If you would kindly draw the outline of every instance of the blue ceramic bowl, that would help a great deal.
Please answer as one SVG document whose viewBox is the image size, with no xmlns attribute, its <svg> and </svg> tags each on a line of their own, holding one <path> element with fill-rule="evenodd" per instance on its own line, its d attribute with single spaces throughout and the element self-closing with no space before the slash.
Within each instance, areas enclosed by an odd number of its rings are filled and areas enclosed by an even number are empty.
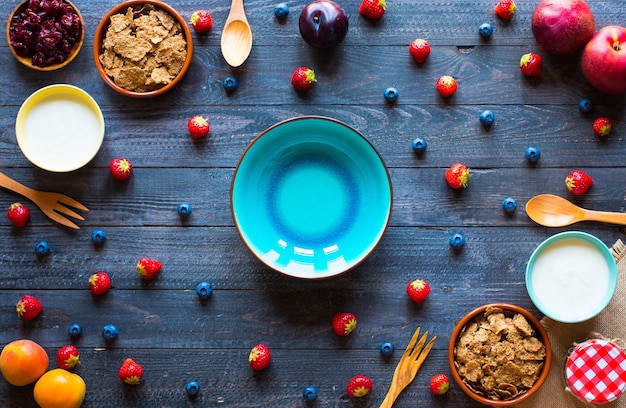
<svg viewBox="0 0 626 408">
<path fill-rule="evenodd" d="M 572 323 L 581 322 L 595 317 L 609 304 L 616 290 L 618 273 L 615 260 L 607 246 L 595 236 L 580 231 L 568 231 L 551 236 L 540 244 L 530 257 L 526 270 L 526 286 L 530 297 L 534 304 L 544 315 L 559 322 Z"/>
<path fill-rule="evenodd" d="M 303 278 L 322 278 L 339 274 L 356 266 L 373 251 L 384 234 L 390 218 L 392 206 L 392 188 L 389 175 L 382 159 L 372 145 L 359 133 L 345 124 L 333 119 L 314 116 L 303 116 L 281 122 L 264 131 L 252 141 L 242 156 L 235 171 L 231 189 L 231 208 L 236 227 L 245 244 L 258 259 L 275 270 L 291 276 Z"/>
</svg>

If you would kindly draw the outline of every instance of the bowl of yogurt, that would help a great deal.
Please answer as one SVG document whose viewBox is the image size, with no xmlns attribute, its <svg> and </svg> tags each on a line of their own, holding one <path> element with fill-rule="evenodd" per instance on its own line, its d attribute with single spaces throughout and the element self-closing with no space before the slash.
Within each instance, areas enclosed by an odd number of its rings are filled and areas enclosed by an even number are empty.
<svg viewBox="0 0 626 408">
<path fill-rule="evenodd" d="M 84 166 L 96 155 L 104 139 L 105 128 L 103 115 L 96 101 L 85 91 L 72 85 L 62 84 L 54 84 L 37 90 L 24 101 L 18 112 L 15 125 L 17 142 L 22 152 L 30 162 L 42 169 L 54 172 L 67 172 L 75 170 Z"/>
<path fill-rule="evenodd" d="M 615 261 L 608 247 L 592 234 L 576 231 L 568 231 L 551 236 L 540 244 L 532 254 L 527 265 L 525 281 L 528 293 L 535 306 L 546 316 L 559 322 L 574 323 L 585 321 L 599 314 L 610 302 L 616 290 L 618 273 Z"/>
</svg>

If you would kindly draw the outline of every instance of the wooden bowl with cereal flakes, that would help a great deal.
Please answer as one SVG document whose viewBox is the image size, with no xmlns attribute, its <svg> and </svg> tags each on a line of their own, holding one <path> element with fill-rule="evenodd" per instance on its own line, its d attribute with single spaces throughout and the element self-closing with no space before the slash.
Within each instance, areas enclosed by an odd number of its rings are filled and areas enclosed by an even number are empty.
<svg viewBox="0 0 626 408">
<path fill-rule="evenodd" d="M 191 63 L 193 47 L 191 33 L 185 19 L 173 8 L 164 2 L 156 0 L 130 0 L 121 3 L 114 7 L 103 17 L 96 30 L 94 37 L 94 59 L 98 72 L 108 86 L 121 94 L 136 98 L 148 98 L 166 93 L 180 82 L 188 70 Z"/>
<path fill-rule="evenodd" d="M 485 405 L 495 407 L 506 407 L 515 405 L 527 399 L 539 389 L 547 377 L 550 368 L 552 351 L 547 333 L 539 321 L 528 311 L 518 306 L 504 303 L 482 305 L 464 316 L 455 327 L 450 338 L 448 356 L 451 373 L 461 389 L 471 398 Z"/>
</svg>

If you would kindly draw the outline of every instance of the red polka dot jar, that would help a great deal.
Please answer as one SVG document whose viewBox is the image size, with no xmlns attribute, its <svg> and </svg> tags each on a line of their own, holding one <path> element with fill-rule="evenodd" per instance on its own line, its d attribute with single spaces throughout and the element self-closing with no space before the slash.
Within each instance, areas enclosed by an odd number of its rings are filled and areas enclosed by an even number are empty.
<svg viewBox="0 0 626 408">
<path fill-rule="evenodd" d="M 595 405 L 610 403 L 620 397 L 626 390 L 626 352 L 616 344 L 608 340 L 592 339 L 576 345 L 572 350 L 566 361 L 565 373 L 569 391 L 584 402 Z"/>
</svg>

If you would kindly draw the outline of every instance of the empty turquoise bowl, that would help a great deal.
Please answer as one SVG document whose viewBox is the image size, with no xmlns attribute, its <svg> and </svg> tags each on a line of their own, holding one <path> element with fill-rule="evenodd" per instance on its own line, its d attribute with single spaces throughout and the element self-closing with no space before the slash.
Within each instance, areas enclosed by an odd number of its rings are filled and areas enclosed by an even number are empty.
<svg viewBox="0 0 626 408">
<path fill-rule="evenodd" d="M 241 157 L 234 174 L 231 190 L 231 208 L 236 227 L 244 243 L 259 260 L 275 270 L 290 276 L 309 279 L 333 276 L 349 270 L 365 259 L 375 248 L 384 234 L 391 215 L 392 203 L 392 190 L 390 178 L 382 158 L 364 136 L 340 121 L 319 116 L 303 116 L 281 122 L 267 129 L 254 139 Z"/>
</svg>

